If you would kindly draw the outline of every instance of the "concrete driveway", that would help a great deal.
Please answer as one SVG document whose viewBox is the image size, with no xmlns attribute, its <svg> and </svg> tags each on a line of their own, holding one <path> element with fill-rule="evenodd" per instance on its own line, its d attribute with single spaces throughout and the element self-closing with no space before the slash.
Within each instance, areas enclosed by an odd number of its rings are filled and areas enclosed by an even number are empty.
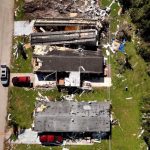
<svg viewBox="0 0 150 150">
<path fill-rule="evenodd" d="M 9 66 L 10 64 L 10 56 L 12 47 L 12 43 L 13 25 L 13 20 L 14 16 L 13 14 L 14 0 L 0 0 L 0 64 L 5 64 Z M 0 82 L 0 150 L 3 150 L 4 148 L 4 141 L 5 133 L 6 119 L 5 119 L 7 114 L 7 110 L 8 92 L 8 88 L 2 86 Z"/>
</svg>

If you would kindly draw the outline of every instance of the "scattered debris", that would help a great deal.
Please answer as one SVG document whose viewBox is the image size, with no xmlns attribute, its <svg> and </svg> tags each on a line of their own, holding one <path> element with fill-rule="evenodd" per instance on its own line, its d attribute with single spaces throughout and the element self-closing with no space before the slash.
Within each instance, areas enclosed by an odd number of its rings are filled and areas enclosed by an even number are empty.
<svg viewBox="0 0 150 150">
<path fill-rule="evenodd" d="M 38 97 L 36 97 L 37 102 L 38 101 L 42 101 L 49 102 L 49 100 L 47 96 L 43 96 L 38 90 Z M 42 106 L 42 108 L 43 108 L 43 107 Z"/>
<path fill-rule="evenodd" d="M 133 97 L 127 97 L 129 98 L 125 98 L 128 100 L 133 99 Z"/>
<path fill-rule="evenodd" d="M 7 117 L 7 120 L 10 121 L 11 121 L 11 117 L 10 119 L 11 115 L 10 112 Z"/>
<path fill-rule="evenodd" d="M 77 101 L 73 98 L 75 98 L 75 95 L 73 94 L 69 95 L 62 96 L 62 100 L 73 101 Z"/>
<path fill-rule="evenodd" d="M 114 1 L 111 3 L 109 7 L 105 10 L 99 8 L 99 2 L 96 0 L 60 0 L 50 0 L 52 1 L 46 0 L 34 0 L 36 1 L 26 2 L 25 1 L 24 11 L 25 9 L 25 14 L 28 18 L 33 19 L 31 18 L 36 18 L 55 17 L 74 17 L 93 18 L 98 18 L 103 21 L 104 21 L 110 11 L 110 8 L 114 2 Z"/>
<path fill-rule="evenodd" d="M 128 91 L 128 86 L 126 86 L 125 89 L 125 91 Z"/>
<path fill-rule="evenodd" d="M 138 139 L 141 137 L 144 132 L 144 129 L 143 129 L 138 136 Z"/>
</svg>

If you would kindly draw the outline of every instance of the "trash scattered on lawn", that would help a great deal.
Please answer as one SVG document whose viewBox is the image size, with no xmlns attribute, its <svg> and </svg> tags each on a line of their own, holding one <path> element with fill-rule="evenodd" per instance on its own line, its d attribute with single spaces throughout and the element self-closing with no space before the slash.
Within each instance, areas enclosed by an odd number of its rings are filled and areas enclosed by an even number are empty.
<svg viewBox="0 0 150 150">
<path fill-rule="evenodd" d="M 121 78 L 125 77 L 124 76 L 120 74 L 117 74 L 116 77 Z"/>
<path fill-rule="evenodd" d="M 134 69 L 138 64 L 138 62 L 136 62 L 133 66 Z"/>
<path fill-rule="evenodd" d="M 69 95 L 62 96 L 62 100 L 73 101 L 75 100 L 74 97 L 75 99 L 75 95 L 73 94 Z"/>
<path fill-rule="evenodd" d="M 142 135 L 144 132 L 144 128 L 140 133 L 137 138 L 139 139 Z"/>
<path fill-rule="evenodd" d="M 38 97 L 36 97 L 36 100 L 39 101 L 44 101 L 48 102 L 49 100 L 47 96 L 43 96 L 38 90 Z"/>
<path fill-rule="evenodd" d="M 128 79 L 123 79 L 122 82 L 126 81 Z"/>
<path fill-rule="evenodd" d="M 7 117 L 7 120 L 10 121 L 11 121 L 11 114 L 9 113 Z"/>
<path fill-rule="evenodd" d="M 130 100 L 134 98 L 132 97 L 129 97 L 125 99 Z"/>
</svg>

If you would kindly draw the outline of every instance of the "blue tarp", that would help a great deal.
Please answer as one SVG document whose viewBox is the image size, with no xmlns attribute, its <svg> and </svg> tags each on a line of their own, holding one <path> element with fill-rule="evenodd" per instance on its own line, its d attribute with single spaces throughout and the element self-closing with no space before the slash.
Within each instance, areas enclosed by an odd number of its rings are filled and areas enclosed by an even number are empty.
<svg viewBox="0 0 150 150">
<path fill-rule="evenodd" d="M 120 51 L 124 53 L 125 53 L 125 46 L 123 42 L 121 45 L 120 43 L 119 51 Z"/>
</svg>

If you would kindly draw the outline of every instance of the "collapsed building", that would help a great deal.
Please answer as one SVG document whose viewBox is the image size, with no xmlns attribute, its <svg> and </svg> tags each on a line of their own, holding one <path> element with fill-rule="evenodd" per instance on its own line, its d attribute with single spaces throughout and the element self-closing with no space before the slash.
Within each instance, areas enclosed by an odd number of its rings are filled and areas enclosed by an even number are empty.
<svg viewBox="0 0 150 150">
<path fill-rule="evenodd" d="M 67 87 L 77 87 L 82 89 L 87 88 L 91 89 L 91 87 L 99 87 L 99 83 L 103 81 L 105 64 L 104 59 L 102 52 L 99 48 L 100 38 L 100 34 L 102 26 L 99 20 L 97 19 L 70 18 L 49 18 L 45 19 L 40 19 L 36 20 L 34 25 L 36 32 L 31 34 L 31 44 L 33 48 L 33 65 L 34 71 L 40 79 L 52 81 L 54 86 Z"/>
<path fill-rule="evenodd" d="M 65 0 L 48 1 L 31 0 L 31 2 L 26 2 L 25 6 L 25 13 L 36 18 L 34 25 L 34 30 L 35 32 L 31 34 L 30 38 L 33 49 L 33 66 L 34 72 L 37 76 L 37 81 L 41 81 L 41 85 L 45 81 L 47 87 L 53 86 L 66 87 L 76 87 L 82 89 L 90 89 L 93 87 L 101 87 L 100 83 L 104 82 L 105 71 L 106 65 L 102 52 L 100 49 L 102 34 L 104 26 L 103 25 L 108 15 L 107 11 L 99 7 L 99 2 L 95 0 L 78 1 L 70 0 L 63 1 Z M 42 86 L 38 84 L 37 86 Z M 46 9 L 42 9 L 46 7 Z"/>
<path fill-rule="evenodd" d="M 57 132 L 62 133 L 104 133 L 110 134 L 111 129 L 110 120 L 110 103 L 108 102 L 85 102 L 65 101 L 38 101 L 36 105 L 35 111 L 34 114 L 34 130 L 40 132 L 38 133 L 43 133 L 49 132 L 53 133 Z"/>
</svg>

